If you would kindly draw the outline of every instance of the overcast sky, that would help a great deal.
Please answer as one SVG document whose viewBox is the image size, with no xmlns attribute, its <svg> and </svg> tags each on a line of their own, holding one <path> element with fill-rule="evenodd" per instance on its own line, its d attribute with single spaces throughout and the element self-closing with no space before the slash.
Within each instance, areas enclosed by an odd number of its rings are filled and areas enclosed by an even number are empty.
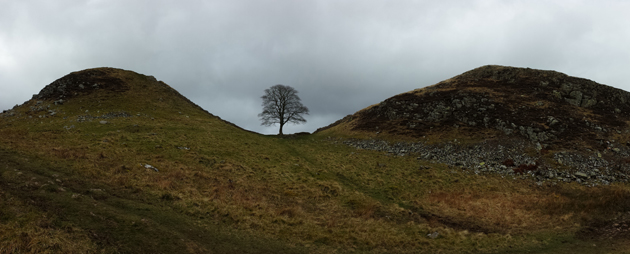
<svg viewBox="0 0 630 254">
<path fill-rule="evenodd" d="M 284 126 L 284 133 L 313 131 L 368 106 L 400 93 L 430 85 L 483 65 L 494 64 L 558 71 L 630 91 L 630 1 L 618 0 L 553 1 L 467 0 L 404 1 L 284 0 L 218 0 L 214 1 L 100 0 L 85 1 L 73 0 L 0 0 L 0 111 L 21 104 L 53 81 L 71 72 L 96 67 L 116 67 L 154 76 L 165 82 L 208 111 L 249 130 L 269 134 L 277 133 L 278 127 L 261 127 L 257 114 L 262 111 L 261 98 L 265 89 L 276 84 L 290 85 L 298 91 L 303 103 L 311 112 L 305 124 Z"/>
</svg>

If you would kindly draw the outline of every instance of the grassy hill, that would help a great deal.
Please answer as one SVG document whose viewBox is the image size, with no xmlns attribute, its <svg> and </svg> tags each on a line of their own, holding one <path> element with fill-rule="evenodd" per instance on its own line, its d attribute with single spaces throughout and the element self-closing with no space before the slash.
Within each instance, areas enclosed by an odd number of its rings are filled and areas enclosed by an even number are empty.
<svg viewBox="0 0 630 254">
<path fill-rule="evenodd" d="M 419 253 L 622 253 L 629 248 L 628 233 L 630 188 L 622 180 L 592 187 L 575 182 L 568 183 L 547 181 L 539 185 L 536 179 L 519 174 L 478 173 L 434 159 L 368 149 L 357 149 L 346 144 L 350 139 L 418 142 L 425 135 L 435 144 L 457 138 L 471 145 L 486 139 L 485 135 L 467 139 L 457 131 L 445 130 L 450 137 L 388 130 L 380 134 L 372 134 L 373 130 L 357 128 L 349 121 L 312 135 L 280 138 L 245 131 L 201 109 L 167 85 L 150 76 L 112 68 L 99 68 L 72 73 L 50 84 L 31 100 L 0 115 L 0 253 Z M 553 152 L 555 142 L 546 148 Z M 627 128 L 615 122 L 618 129 Z"/>
</svg>

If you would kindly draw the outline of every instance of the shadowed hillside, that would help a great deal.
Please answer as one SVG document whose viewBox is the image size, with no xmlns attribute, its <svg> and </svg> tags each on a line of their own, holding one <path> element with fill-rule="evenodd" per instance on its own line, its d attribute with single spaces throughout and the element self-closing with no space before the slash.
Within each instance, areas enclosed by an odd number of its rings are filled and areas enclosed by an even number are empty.
<svg viewBox="0 0 630 254">
<path fill-rule="evenodd" d="M 527 253 L 623 253 L 629 245 L 630 191 L 626 182 L 626 104 L 625 92 L 554 72 L 486 66 L 430 87 L 402 94 L 361 111 L 316 134 L 279 138 L 245 131 L 205 111 L 162 82 L 150 76 L 112 68 L 98 68 L 71 73 L 49 84 L 30 100 L 0 114 L 0 253 Z"/>
<path fill-rule="evenodd" d="M 397 95 L 382 102 L 360 111 L 340 122 L 341 127 L 355 131 L 382 133 L 419 139 L 428 136 L 432 137 L 454 132 L 480 139 L 489 139 L 520 138 L 540 143 L 545 147 L 568 149 L 578 147 L 599 148 L 602 144 L 602 140 L 627 140 L 628 122 L 630 118 L 630 93 L 585 79 L 572 77 L 556 72 L 498 66 L 484 66 L 428 87 Z"/>
</svg>

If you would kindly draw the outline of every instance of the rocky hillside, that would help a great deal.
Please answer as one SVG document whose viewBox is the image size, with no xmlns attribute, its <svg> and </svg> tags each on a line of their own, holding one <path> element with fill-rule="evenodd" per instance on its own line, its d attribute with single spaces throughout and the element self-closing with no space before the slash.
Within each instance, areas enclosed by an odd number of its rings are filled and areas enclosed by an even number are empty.
<svg viewBox="0 0 630 254">
<path fill-rule="evenodd" d="M 494 171 L 506 170 L 504 160 L 517 160 L 516 166 L 523 164 L 555 169 L 560 168 L 575 172 L 585 180 L 602 176 L 595 173 L 600 170 L 617 172 L 607 176 L 606 180 L 619 179 L 612 176 L 618 173 L 630 171 L 627 159 L 630 142 L 630 93 L 589 80 L 566 75 L 558 72 L 500 66 L 483 66 L 434 85 L 394 96 L 380 103 L 362 110 L 320 130 L 324 133 L 341 133 L 354 137 L 390 140 L 403 140 L 414 143 L 415 149 L 408 147 L 403 152 L 423 151 L 426 157 L 454 165 L 479 168 L 480 162 L 484 165 L 483 169 Z M 488 147 L 482 153 L 471 157 L 463 154 L 456 159 L 452 158 L 454 154 L 447 151 L 432 153 L 426 151 L 445 144 L 459 148 L 471 146 Z M 353 145 L 364 148 L 391 151 L 393 149 L 367 145 L 363 143 Z M 554 179 L 558 177 L 558 172 L 544 173 Z M 560 179 L 581 179 L 572 174 Z M 505 152 L 497 152 L 506 146 Z M 499 157 L 489 155 L 505 154 Z M 512 168 L 508 167 L 507 171 L 512 173 Z"/>
<path fill-rule="evenodd" d="M 541 143 L 544 148 L 550 146 L 568 148 L 578 146 L 595 148 L 603 145 L 603 141 L 616 140 L 628 133 L 628 122 L 630 118 L 630 93 L 585 79 L 568 76 L 559 72 L 498 66 L 483 66 L 432 86 L 397 95 L 346 118 L 336 125 L 342 124 L 354 131 L 381 132 L 418 138 L 438 133 L 452 132 L 461 128 L 460 132 L 483 138 L 519 138 Z"/>
</svg>

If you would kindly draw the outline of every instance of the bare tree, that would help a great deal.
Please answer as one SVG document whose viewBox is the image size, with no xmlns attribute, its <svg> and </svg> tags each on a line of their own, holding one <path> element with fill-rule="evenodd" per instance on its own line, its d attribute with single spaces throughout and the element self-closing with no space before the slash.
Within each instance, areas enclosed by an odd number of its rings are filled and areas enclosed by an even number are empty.
<svg viewBox="0 0 630 254">
<path fill-rule="evenodd" d="M 279 84 L 264 90 L 266 94 L 262 96 L 263 102 L 262 104 L 263 108 L 263 112 L 258 115 L 261 119 L 262 123 L 261 125 L 268 126 L 275 125 L 276 123 L 280 124 L 279 135 L 283 135 L 282 129 L 285 124 L 289 122 L 297 124 L 306 122 L 302 115 L 309 112 L 308 108 L 302 105 L 298 96 L 298 91 L 291 87 Z"/>
</svg>

